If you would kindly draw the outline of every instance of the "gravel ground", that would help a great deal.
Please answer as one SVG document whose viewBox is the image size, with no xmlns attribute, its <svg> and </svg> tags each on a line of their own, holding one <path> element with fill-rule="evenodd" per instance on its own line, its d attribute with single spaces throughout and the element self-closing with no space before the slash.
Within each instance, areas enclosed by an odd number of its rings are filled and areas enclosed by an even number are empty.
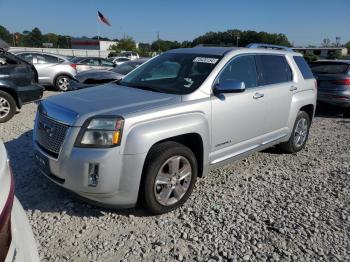
<svg viewBox="0 0 350 262">
<path fill-rule="evenodd" d="M 281 154 L 275 149 L 270 149 L 212 172 L 205 178 L 199 179 L 191 198 L 182 208 L 171 213 L 159 216 L 149 216 L 139 209 L 119 210 L 104 209 L 90 205 L 80 200 L 74 195 L 50 182 L 37 171 L 33 165 L 32 130 L 36 106 L 31 104 L 25 106 L 10 122 L 0 125 L 0 138 L 4 140 L 12 162 L 16 185 L 16 194 L 26 211 L 33 228 L 41 259 L 45 261 L 178 261 L 318 261 L 350 261 L 350 119 L 343 118 L 337 113 L 319 114 L 314 120 L 307 148 L 296 155 Z M 51 95 L 56 93 L 47 91 L 45 95 Z"/>
</svg>

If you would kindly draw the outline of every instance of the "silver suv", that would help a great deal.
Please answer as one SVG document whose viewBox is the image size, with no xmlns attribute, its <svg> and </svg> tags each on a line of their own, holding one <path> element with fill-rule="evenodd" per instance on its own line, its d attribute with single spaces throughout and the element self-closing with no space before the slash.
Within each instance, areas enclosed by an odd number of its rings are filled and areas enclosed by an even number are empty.
<svg viewBox="0 0 350 262">
<path fill-rule="evenodd" d="M 54 182 L 96 203 L 114 207 L 131 207 L 140 202 L 152 213 L 162 213 L 170 211 L 182 205 L 190 196 L 197 178 L 207 175 L 210 170 L 236 159 L 277 144 L 286 152 L 294 153 L 303 149 L 308 138 L 310 125 L 314 114 L 317 94 L 315 80 L 308 66 L 300 54 L 279 47 L 252 45 L 250 48 L 204 47 L 170 50 L 150 60 L 125 76 L 122 80 L 72 93 L 61 94 L 47 98 L 39 106 L 35 122 L 34 137 L 35 157 L 41 171 Z"/>
</svg>

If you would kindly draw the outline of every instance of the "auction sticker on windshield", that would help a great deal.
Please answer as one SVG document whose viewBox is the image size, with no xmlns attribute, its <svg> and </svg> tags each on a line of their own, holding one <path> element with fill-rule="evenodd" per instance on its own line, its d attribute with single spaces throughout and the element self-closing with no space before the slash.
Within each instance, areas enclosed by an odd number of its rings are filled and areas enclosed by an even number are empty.
<svg viewBox="0 0 350 262">
<path fill-rule="evenodd" d="M 215 64 L 218 60 L 219 59 L 215 58 L 201 57 L 197 57 L 192 61 L 195 62 L 200 63 L 204 63 Z"/>
</svg>

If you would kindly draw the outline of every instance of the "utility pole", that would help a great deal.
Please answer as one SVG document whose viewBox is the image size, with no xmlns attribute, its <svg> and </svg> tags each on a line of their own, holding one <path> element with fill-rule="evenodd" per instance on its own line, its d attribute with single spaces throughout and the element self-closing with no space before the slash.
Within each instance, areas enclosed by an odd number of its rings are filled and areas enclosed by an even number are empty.
<svg viewBox="0 0 350 262">
<path fill-rule="evenodd" d="M 237 32 L 234 34 L 236 38 L 236 45 L 238 48 L 239 44 L 240 34 L 241 33 Z"/>
<path fill-rule="evenodd" d="M 158 30 L 157 34 L 158 48 L 158 52 L 160 52 L 160 33 Z"/>
</svg>

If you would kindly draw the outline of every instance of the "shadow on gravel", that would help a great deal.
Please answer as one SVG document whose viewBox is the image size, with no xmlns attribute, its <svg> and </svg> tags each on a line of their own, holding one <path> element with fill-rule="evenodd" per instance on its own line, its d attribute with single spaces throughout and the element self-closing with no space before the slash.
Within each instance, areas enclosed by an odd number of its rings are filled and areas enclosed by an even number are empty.
<svg viewBox="0 0 350 262">
<path fill-rule="evenodd" d="M 34 155 L 32 141 L 33 131 L 27 131 L 17 138 L 11 141 L 5 143 L 6 148 L 8 153 L 15 180 L 15 193 L 25 210 L 32 210 L 32 211 L 65 213 L 72 216 L 83 217 L 99 217 L 104 215 L 104 213 L 109 212 L 119 215 L 130 216 L 128 215 L 139 216 L 146 216 L 150 215 L 140 208 L 122 209 L 115 209 L 99 207 L 82 200 L 75 194 L 67 190 L 56 185 L 43 175 L 40 172 L 36 167 L 34 161 Z"/>
<path fill-rule="evenodd" d="M 316 109 L 316 111 L 315 116 L 319 117 L 332 118 L 339 118 L 350 119 L 350 116 L 345 113 L 346 111 L 347 110 L 348 110 L 348 114 L 350 114 L 350 108 L 346 109 L 343 108 L 330 105 L 321 103 L 318 103 Z"/>
</svg>

